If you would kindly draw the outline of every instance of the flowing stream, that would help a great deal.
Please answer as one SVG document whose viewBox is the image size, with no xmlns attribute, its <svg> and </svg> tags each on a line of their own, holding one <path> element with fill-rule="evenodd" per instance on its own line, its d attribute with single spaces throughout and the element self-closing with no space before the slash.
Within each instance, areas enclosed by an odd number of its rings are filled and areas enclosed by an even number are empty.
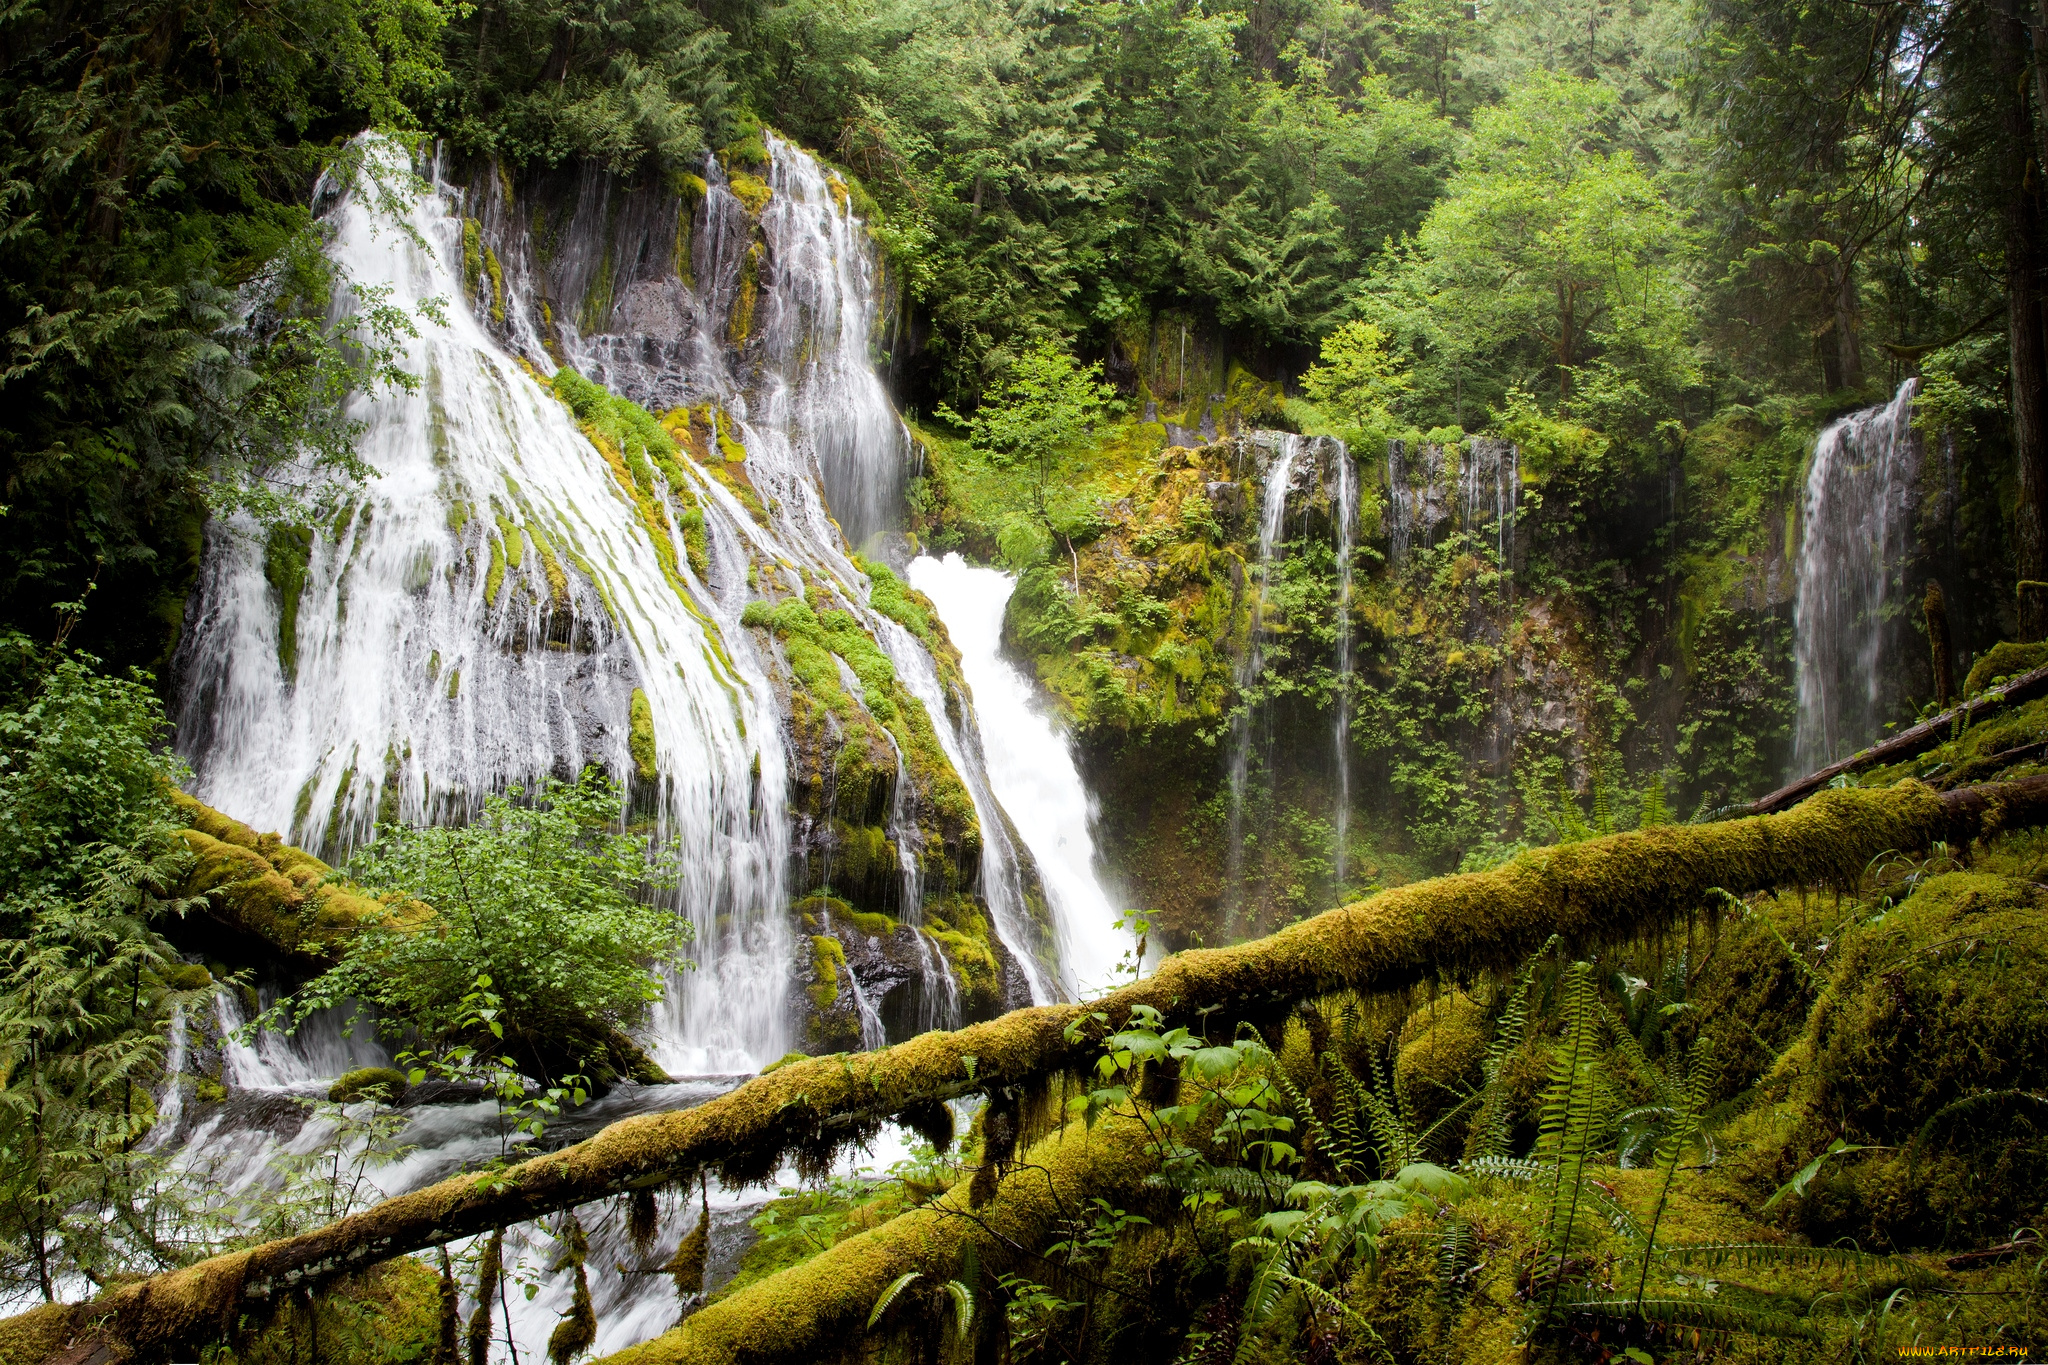
<svg viewBox="0 0 2048 1365">
<path fill-rule="evenodd" d="M 1889 627 L 1885 617 L 1910 547 L 1914 491 L 1922 446 L 1910 423 L 1918 379 L 1907 378 L 1888 404 L 1861 410 L 1829 424 L 1816 439 L 1807 479 L 1802 537 L 1797 561 L 1794 616 L 1797 721 L 1794 751 L 1795 774 L 1812 771 L 1874 742 L 1882 734 L 1882 663 Z"/>
</svg>

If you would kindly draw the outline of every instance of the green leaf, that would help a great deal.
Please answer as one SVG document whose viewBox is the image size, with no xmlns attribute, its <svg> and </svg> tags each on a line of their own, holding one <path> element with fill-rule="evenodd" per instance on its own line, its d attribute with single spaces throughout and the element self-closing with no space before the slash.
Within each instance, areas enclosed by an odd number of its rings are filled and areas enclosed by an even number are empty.
<svg viewBox="0 0 2048 1365">
<path fill-rule="evenodd" d="M 901 1275 L 889 1284 L 875 1302 L 867 1321 L 867 1328 L 872 1331 L 882 1315 L 901 1292 L 914 1281 L 920 1277 L 920 1272 L 910 1271 Z"/>
</svg>

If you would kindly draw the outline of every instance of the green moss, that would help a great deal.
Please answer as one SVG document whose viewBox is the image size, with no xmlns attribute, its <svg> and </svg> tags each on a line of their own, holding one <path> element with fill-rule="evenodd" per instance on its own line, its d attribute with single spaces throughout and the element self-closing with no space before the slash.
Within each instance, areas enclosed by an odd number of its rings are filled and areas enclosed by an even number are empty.
<svg viewBox="0 0 2048 1365">
<path fill-rule="evenodd" d="M 772 189 L 764 180 L 751 174 L 740 173 L 730 176 L 728 187 L 749 215 L 755 218 L 760 216 L 772 196 Z"/>
<path fill-rule="evenodd" d="M 446 699 L 455 700 L 459 695 L 461 672 L 458 668 L 449 671 L 445 693 Z"/>
<path fill-rule="evenodd" d="M 1411 1115 L 1411 1127 L 1421 1132 L 1441 1114 L 1460 1103 L 1481 1079 L 1480 1066 L 1491 1038 L 1484 1008 L 1462 991 L 1451 991 L 1417 1009 L 1402 1026 L 1393 1079 Z"/>
<path fill-rule="evenodd" d="M 500 263 L 493 250 L 487 246 L 483 250 L 484 266 L 491 284 L 492 297 L 490 316 L 493 323 L 502 326 L 506 317 L 503 278 Z"/>
<path fill-rule="evenodd" d="M 475 219 L 466 217 L 462 221 L 462 249 L 463 271 L 462 282 L 466 298 L 473 299 L 477 283 L 482 273 L 482 250 L 480 225 Z"/>
<path fill-rule="evenodd" d="M 328 1099 L 335 1103 L 350 1104 L 366 1099 L 374 1099 L 387 1104 L 396 1102 L 408 1088 L 408 1079 L 405 1072 L 389 1067 L 369 1067 L 353 1070 L 342 1075 L 328 1089 Z"/>
<path fill-rule="evenodd" d="M 297 621 L 306 583 L 314 533 L 309 526 L 281 526 L 272 527 L 267 541 L 264 563 L 265 579 L 278 595 L 278 622 L 277 653 L 280 667 L 287 682 L 295 680 L 298 649 Z"/>
<path fill-rule="evenodd" d="M 320 1365 L 400 1365 L 431 1360 L 440 1337 L 440 1281 L 437 1274 L 419 1261 L 401 1257 L 335 1283 L 314 1299 L 310 1317 L 303 1303 L 280 1309 L 266 1324 L 200 1356 L 209 1365 L 297 1365 L 307 1359 L 308 1342 L 318 1340 Z"/>
<path fill-rule="evenodd" d="M 2002 641 L 1978 657 L 1972 665 L 1966 679 L 1963 690 L 1965 699 L 1976 696 L 2001 680 L 2015 677 L 2048 663 L 2048 641 L 2025 643 Z"/>
<path fill-rule="evenodd" d="M 1175 954 L 1151 976 L 1087 1005 L 1032 1008 L 953 1032 L 934 1032 L 878 1052 L 795 1062 L 691 1109 L 634 1116 L 590 1140 L 503 1171 L 459 1176 L 362 1214 L 343 1231 L 268 1245 L 111 1290 L 95 1308 L 161 1355 L 186 1334 L 215 1330 L 245 1290 L 240 1268 L 260 1263 L 266 1276 L 296 1274 L 367 1246 L 394 1256 L 444 1239 L 451 1216 L 474 1228 L 508 1224 L 718 1167 L 729 1183 L 770 1179 L 786 1155 L 800 1154 L 811 1170 L 828 1169 L 835 1133 L 852 1139 L 888 1115 L 972 1091 L 1044 1088 L 1100 1055 L 1090 1016 L 1118 1028 L 1139 1004 L 1159 1009 L 1162 1025 L 1229 1030 L 1235 1018 L 1269 1018 L 1274 1004 L 1350 989 L 1388 991 L 1441 972 L 1457 976 L 1516 966 L 1554 933 L 1586 945 L 1638 940 L 1684 924 L 1716 886 L 1739 896 L 1777 885 L 1853 887 L 1882 853 L 1969 839 L 1976 829 L 1919 783 L 1884 790 L 1827 790 L 1787 813 L 1713 824 L 1662 826 L 1524 853 L 1496 870 L 1416 882 L 1304 921 L 1251 944 Z M 1034 1149 L 971 1219 L 956 1205 L 924 1217 L 916 1210 L 688 1319 L 680 1331 L 622 1357 L 637 1362 L 732 1359 L 738 1343 L 771 1339 L 790 1360 L 856 1333 L 881 1290 L 910 1268 L 945 1280 L 973 1236 L 1031 1247 L 1095 1196 L 1120 1199 L 1149 1172 L 1147 1133 L 1110 1117 L 1090 1130 L 1075 1124 Z M 2001 971 L 2000 946 L 2019 945 L 2021 999 L 2000 1003 L 1973 989 L 1942 1018 L 1944 1031 L 1968 1024 L 2000 1043 L 2048 997 L 2033 982 L 2035 947 L 2006 916 L 2039 916 L 2014 890 L 1978 886 L 1967 875 L 1928 897 L 1922 936 L 1898 943 L 1887 920 L 1868 927 L 1868 952 L 1905 947 L 1869 985 L 1869 1009 L 1881 1009 L 1891 974 L 1905 973 L 1910 1008 L 1948 1008 L 1911 983 L 1942 952 L 1988 978 Z M 1598 1171 L 1642 1217 L 1654 1195 L 1652 1171 Z M 1677 1199 L 1673 1224 L 1690 1235 L 1741 1221 Z M 2005 1054 L 1977 1084 L 2032 1074 L 2045 1054 L 2038 1048 Z M 1855 1103 L 1867 1071 L 1850 1048 L 1836 1084 Z M 1928 1084 L 1909 1077 L 1905 1099 L 1917 1105 Z M 2041 819 L 2033 808 L 2014 806 L 2006 819 Z M 1510 1278 L 1521 1269 L 1513 1253 L 1497 1261 Z M 1527 1193 L 1515 1186 L 1506 1198 L 1527 1206 Z"/>
<path fill-rule="evenodd" d="M 2039 1094 L 2048 1086 L 2048 928 L 2043 927 L 2048 901 L 2032 880 L 1983 872 L 1952 872 L 1929 879 L 1899 906 L 1857 925 L 1842 938 L 1831 990 L 1815 1009 L 1805 1067 L 1791 1098 L 1805 1118 L 1784 1151 L 1782 1165 L 1801 1165 L 1837 1137 L 1886 1149 L 1830 1162 L 1796 1206 L 1796 1223 L 1818 1243 L 1850 1235 L 1863 1245 L 1973 1245 L 1997 1240 L 2048 1212 L 2048 1138 L 2033 1107 L 1995 1101 L 1967 1111 L 1921 1140 L 1923 1126 L 1966 1096 L 2015 1091 Z"/>
<path fill-rule="evenodd" d="M 745 343 L 752 334 L 759 290 L 759 272 L 764 250 L 760 243 L 754 243 L 748 247 L 741 260 L 738 284 L 728 321 L 727 335 L 730 343 L 737 346 Z"/>
<path fill-rule="evenodd" d="M 806 991 L 813 1006 L 820 1012 L 832 1009 L 840 994 L 839 972 L 846 964 L 844 949 L 837 939 L 828 935 L 812 936 L 812 980 Z"/>
<path fill-rule="evenodd" d="M 903 625 L 928 645 L 933 639 L 932 623 L 933 610 L 929 601 L 898 577 L 887 565 L 856 555 L 853 562 L 870 580 L 869 604 L 876 610 Z"/>
<path fill-rule="evenodd" d="M 630 704 L 630 730 L 629 747 L 640 781 L 653 782 L 658 775 L 657 754 L 651 706 L 644 689 L 634 688 Z"/>
<path fill-rule="evenodd" d="M 485 583 L 485 600 L 487 606 L 495 607 L 503 587 L 506 565 L 506 557 L 503 543 L 496 537 L 489 539 L 489 559 Z"/>
</svg>

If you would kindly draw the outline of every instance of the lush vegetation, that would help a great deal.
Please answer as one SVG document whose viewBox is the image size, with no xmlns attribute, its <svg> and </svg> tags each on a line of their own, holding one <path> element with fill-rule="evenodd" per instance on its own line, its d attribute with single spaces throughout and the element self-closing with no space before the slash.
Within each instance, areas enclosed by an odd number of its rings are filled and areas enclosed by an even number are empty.
<svg viewBox="0 0 2048 1365">
<path fill-rule="evenodd" d="M 0 1295 L 55 1301 L 346 1216 L 374 1197 L 368 1170 L 399 1155 L 408 1089 L 497 1102 L 500 1164 L 597 1084 L 654 1074 L 629 1037 L 687 951 L 672 868 L 603 774 L 484 794 L 459 828 L 387 829 L 340 872 L 182 800 L 158 675 L 167 675 L 207 536 L 263 536 L 289 614 L 309 532 L 365 468 L 357 394 L 434 382 L 402 364 L 417 322 L 326 259 L 321 185 L 393 191 L 407 172 L 363 154 L 365 128 L 514 174 L 585 167 L 697 207 L 717 156 L 759 227 L 771 135 L 814 149 L 875 237 L 892 312 L 874 338 L 920 447 L 907 529 L 1017 574 L 1005 635 L 1070 725 L 1102 813 L 1102 848 L 1173 949 L 1268 931 L 1374 892 L 1628 830 L 1654 848 L 1782 779 L 1791 753 L 1790 594 L 1805 458 L 1822 423 L 1920 381 L 1921 498 L 1900 604 L 1945 585 L 1936 649 L 1886 663 L 1895 723 L 2042 658 L 2009 642 L 2048 636 L 2048 66 L 2028 12 L 1983 0 L 1497 0 L 1219 0 L 1212 4 L 982 0 L 272 0 L 96 0 L 0 12 L 0 1105 Z M 1244 987 L 1214 1019 L 1075 1013 L 1056 1081 L 945 1083 L 987 1101 L 958 1150 L 935 1090 L 896 1114 L 932 1142 L 886 1184 L 825 1180 L 835 1150 L 880 1120 L 791 1098 L 718 1162 L 735 1183 L 770 1180 L 785 1153 L 817 1181 L 754 1217 L 758 1239 L 705 1321 L 805 1284 L 813 1310 L 896 1228 L 943 1228 L 859 1307 L 880 1349 L 1030 1361 L 1886 1359 L 1899 1342 L 2030 1341 L 2041 1331 L 2042 1048 L 2041 840 L 1991 827 L 1978 848 L 1914 848 L 1788 891 L 1710 895 L 1683 925 L 1548 948 L 1516 969 L 1400 965 L 1400 982 L 1308 999 Z M 949 952 L 968 1010 L 993 1012 L 1007 987 L 973 871 L 987 831 L 896 662 L 796 564 L 758 562 L 738 625 L 784 670 L 795 811 L 821 856 L 792 881 L 818 1052 L 861 1038 L 846 941 Z M 463 1285 L 473 1360 L 512 1327 L 503 1230 L 429 1269 L 406 1259 L 248 1327 L 225 1358 L 384 1357 L 455 1359 Z M 223 1103 L 221 1052 L 326 1011 L 361 1007 L 400 1056 L 298 1104 L 316 1135 L 230 1194 L 164 1155 L 194 1104 Z M 679 593 L 714 570 L 695 468 L 771 523 L 722 408 L 653 414 L 566 368 L 549 381 L 639 507 Z M 1938 791 L 2041 769 L 2048 715 L 2036 701 L 1865 781 L 1913 778 Z M 596 1340 L 585 1214 L 547 1209 L 571 1301 L 550 1348 L 564 1362 Z M 865 558 L 872 607 L 926 641 L 953 701 L 965 695 L 928 603 Z M 1261 548 L 1260 502 L 1284 440 L 1304 445 L 1277 555 Z M 660 1214 L 647 1169 L 619 1194 L 637 1274 L 651 1274 Z M 892 796 L 918 803 L 921 905 L 902 901 Z M 703 1214 L 664 1270 L 687 1296 L 703 1288 L 712 1214 Z M 648 698 L 636 692 L 629 749 L 644 788 L 661 777 Z M 750 346 L 763 259 L 750 251 L 727 344 Z M 989 1267 L 965 1227 L 1029 1228 Z M 484 572 L 494 602 L 519 538 L 513 527 Z M 174 1066 L 196 1023 L 213 1069 Z"/>
</svg>

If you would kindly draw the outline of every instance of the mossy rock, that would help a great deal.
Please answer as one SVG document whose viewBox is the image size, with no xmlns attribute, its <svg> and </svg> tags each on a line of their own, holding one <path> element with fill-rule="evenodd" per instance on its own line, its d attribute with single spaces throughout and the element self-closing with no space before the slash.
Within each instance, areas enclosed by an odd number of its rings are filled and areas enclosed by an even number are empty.
<svg viewBox="0 0 2048 1365">
<path fill-rule="evenodd" d="M 185 991 L 200 991 L 213 984 L 213 975 L 201 964 L 191 963 L 167 969 L 162 975 L 163 984 L 172 990 Z"/>
<path fill-rule="evenodd" d="M 440 1277 L 421 1261 L 400 1257 L 335 1282 L 313 1300 L 315 1323 L 309 1324 L 304 1308 L 277 1312 L 264 1327 L 236 1338 L 233 1347 L 208 1358 L 218 1365 L 297 1365 L 304 1360 L 316 1326 L 320 1365 L 400 1365 L 431 1360 L 440 1337 Z"/>
<path fill-rule="evenodd" d="M 1832 996 L 1814 1010 L 1803 1083 L 1792 1094 L 1802 1118 L 1774 1173 L 1784 1179 L 1836 1139 L 1879 1150 L 1845 1154 L 1826 1163 L 1802 1198 L 1789 1199 L 1797 1226 L 1817 1243 L 1846 1236 L 1869 1248 L 1965 1245 L 2006 1238 L 2016 1226 L 2038 1225 L 2048 1209 L 2048 1111 L 2018 1095 L 2048 1092 L 2048 934 L 2043 895 L 2031 880 L 1974 872 L 1953 872 L 1927 880 L 1908 900 L 1850 931 L 1844 938 Z"/>
<path fill-rule="evenodd" d="M 2048 641 L 2024 643 L 2006 641 L 1998 643 L 1975 660 L 1966 678 L 1963 691 L 1966 698 L 1976 696 L 1994 684 L 1996 679 L 2015 677 L 2048 663 Z"/>
<path fill-rule="evenodd" d="M 1491 1035 L 1484 1009 L 1464 992 L 1450 991 L 1411 1013 L 1401 1031 L 1393 1079 L 1418 1133 L 1426 1129 L 1482 1081 L 1482 1065 Z"/>
<path fill-rule="evenodd" d="M 328 1099 L 334 1103 L 349 1104 L 369 1098 L 385 1103 L 395 1103 L 409 1087 L 408 1077 L 403 1071 L 388 1067 L 369 1067 L 353 1070 L 342 1075 L 329 1088 Z"/>
</svg>

